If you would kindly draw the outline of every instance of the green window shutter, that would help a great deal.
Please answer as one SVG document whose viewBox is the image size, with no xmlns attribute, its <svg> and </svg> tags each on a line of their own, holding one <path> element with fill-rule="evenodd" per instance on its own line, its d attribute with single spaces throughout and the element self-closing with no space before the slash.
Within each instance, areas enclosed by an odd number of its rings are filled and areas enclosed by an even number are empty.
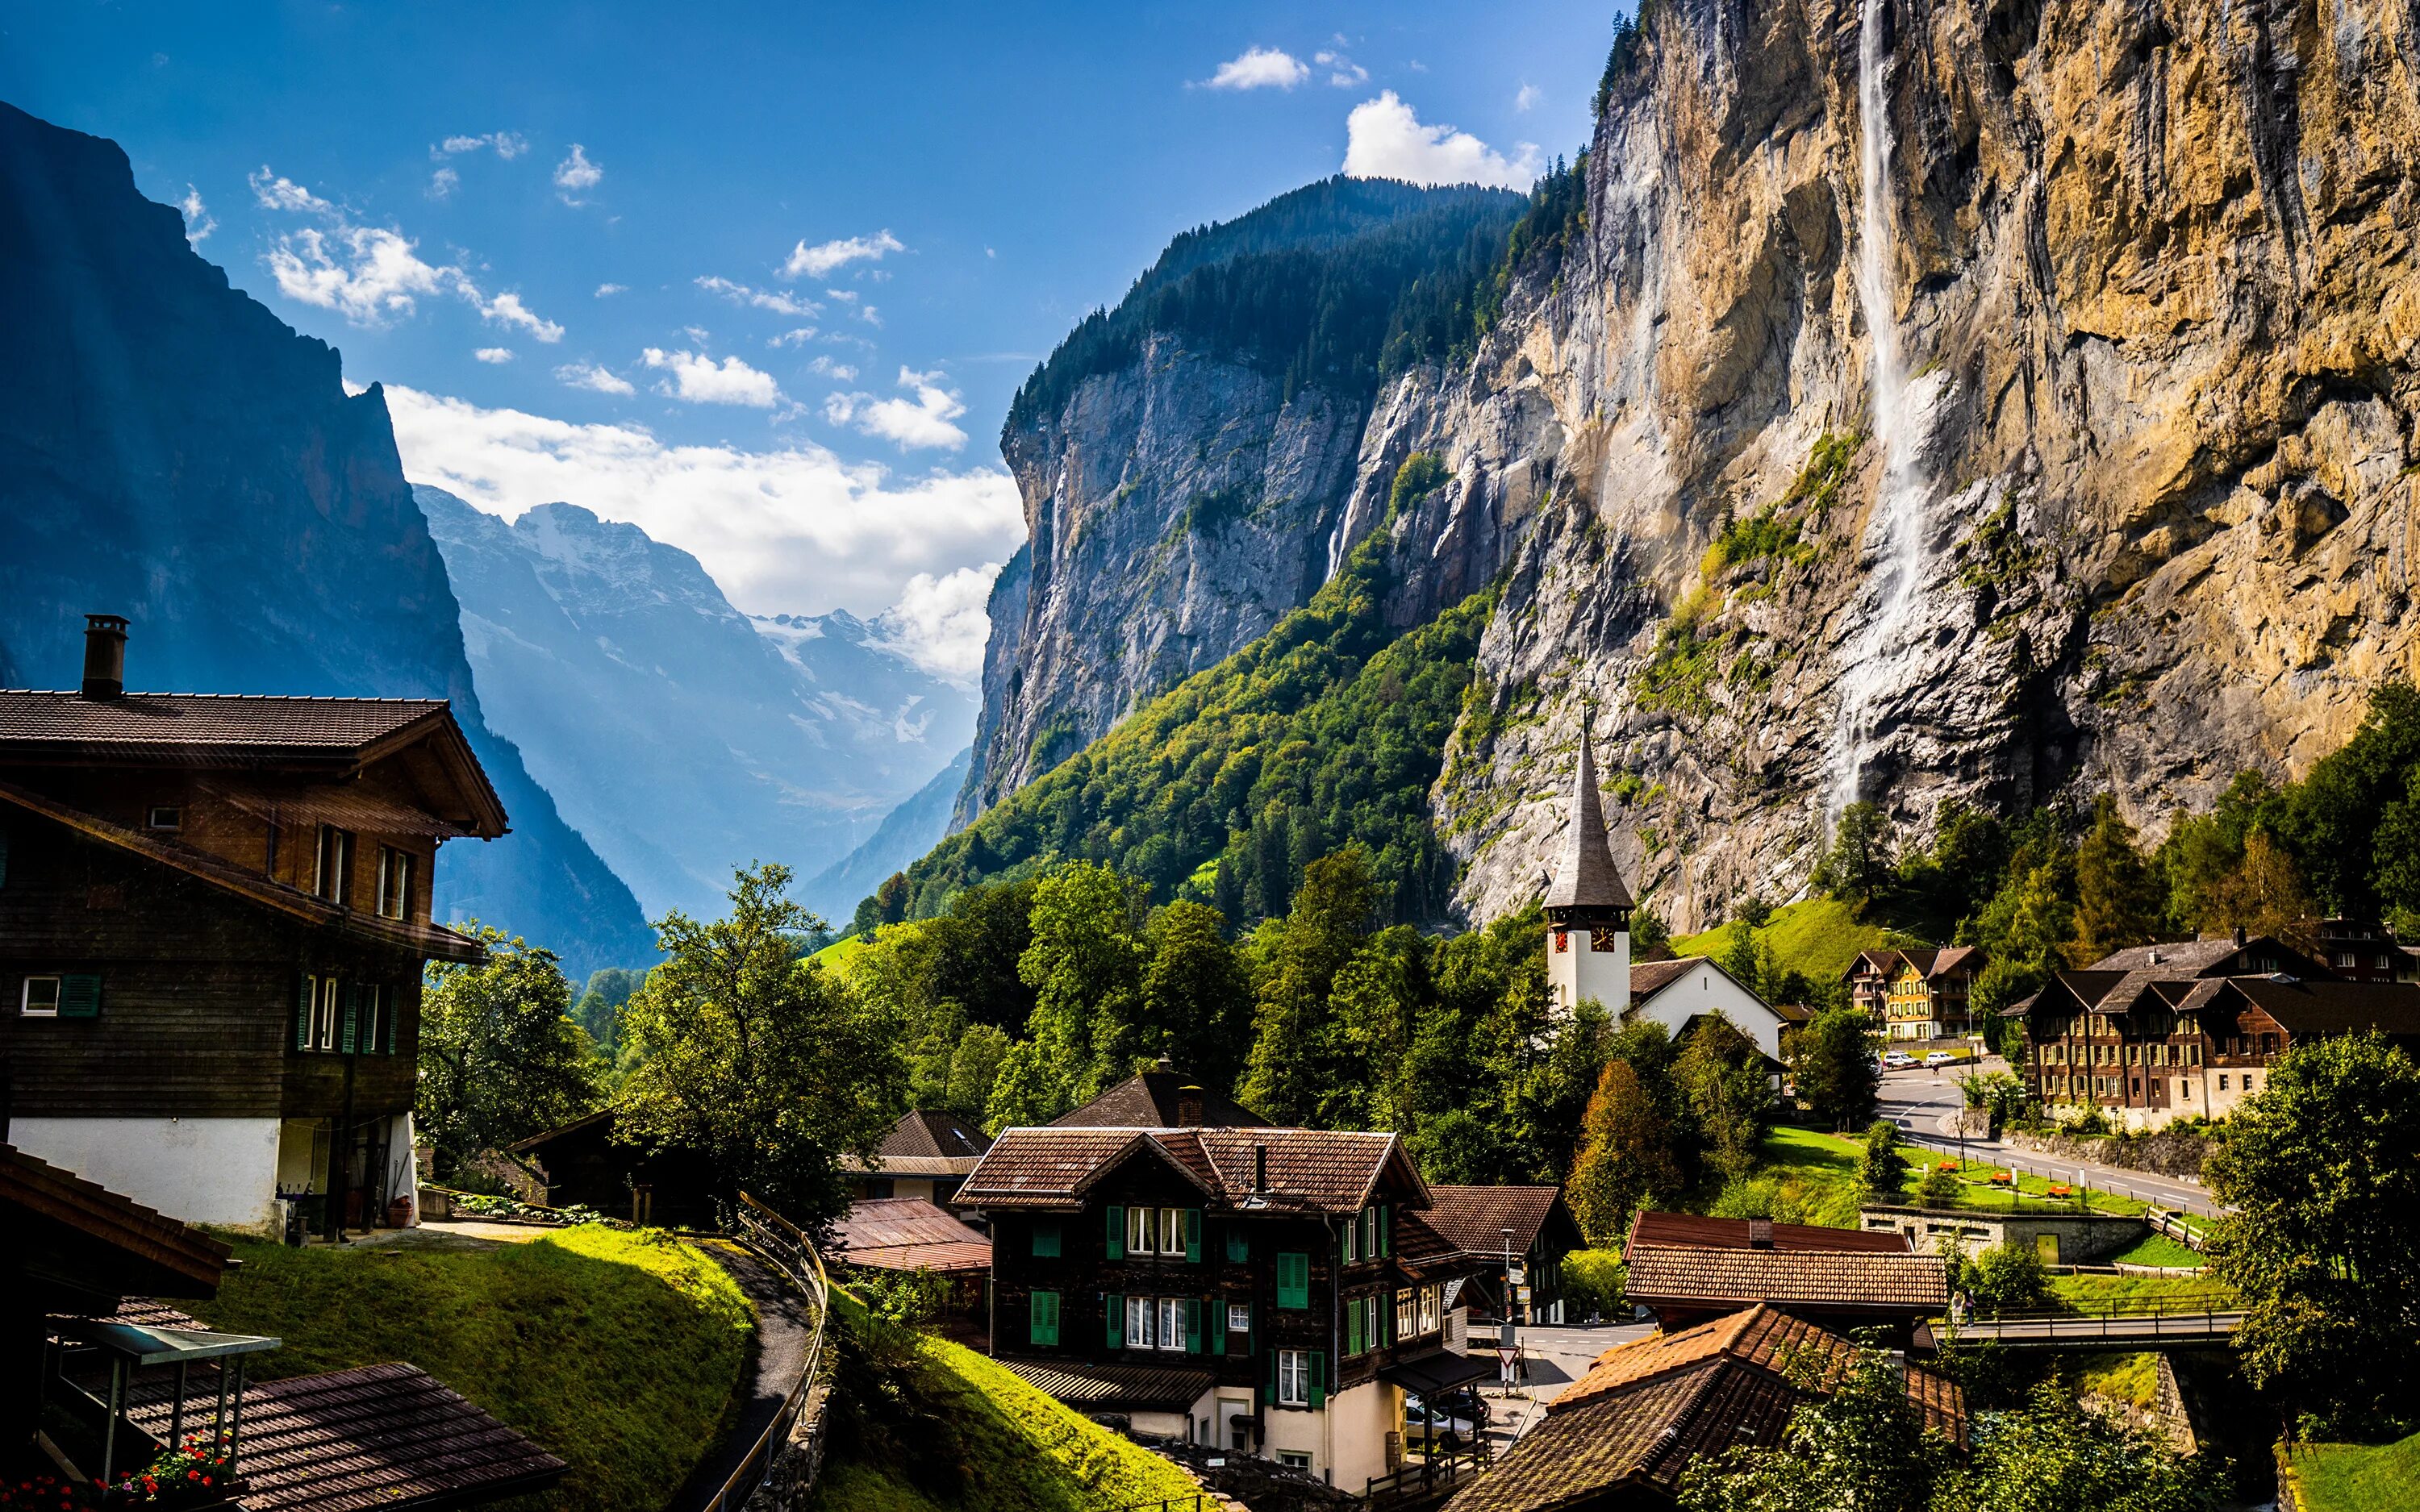
<svg viewBox="0 0 2420 1512">
<path fill-rule="evenodd" d="M 1029 1307 L 1029 1339 L 1032 1344 L 1053 1346 L 1059 1343 L 1060 1298 L 1055 1291 L 1036 1290 L 1031 1294 Z"/>
<path fill-rule="evenodd" d="M 1186 1211 L 1186 1251 L 1188 1263 L 1199 1263 L 1202 1256 L 1202 1236 L 1203 1218 L 1202 1211 L 1198 1208 Z"/>
<path fill-rule="evenodd" d="M 1366 1345 L 1364 1334 L 1364 1308 L 1362 1301 L 1357 1299 L 1349 1304 L 1346 1310 L 1347 1324 L 1345 1354 L 1357 1355 L 1364 1351 Z"/>
<path fill-rule="evenodd" d="M 1249 1259 L 1249 1236 L 1241 1225 L 1231 1220 L 1227 1227 L 1225 1237 L 1226 1258 L 1231 1262 L 1244 1263 Z"/>
<path fill-rule="evenodd" d="M 1062 1253 L 1062 1234 L 1060 1223 L 1055 1220 L 1036 1220 L 1032 1230 L 1032 1255 L 1038 1257 L 1059 1257 Z"/>
<path fill-rule="evenodd" d="M 1222 1356 L 1226 1354 L 1228 1335 L 1227 1303 L 1223 1298 L 1214 1297 L 1207 1303 L 1206 1313 L 1209 1324 L 1208 1349 L 1211 1354 Z"/>
<path fill-rule="evenodd" d="M 70 974 L 62 978 L 57 1016 L 65 1018 L 90 1018 L 99 1016 L 101 1003 L 101 977 L 91 974 Z"/>
<path fill-rule="evenodd" d="M 1379 1253 L 1382 1257 L 1391 1257 L 1391 1205 L 1381 1204 L 1377 1211 L 1377 1233 Z"/>
<path fill-rule="evenodd" d="M 1187 1352 L 1196 1354 L 1202 1352 L 1202 1304 L 1198 1298 L 1187 1298 L 1184 1304 L 1187 1322 Z"/>
<path fill-rule="evenodd" d="M 1323 1408 L 1327 1395 L 1325 1370 L 1326 1356 L 1324 1351 L 1313 1350 L 1308 1352 L 1309 1405 L 1315 1410 Z"/>
<path fill-rule="evenodd" d="M 388 987 L 383 993 L 385 1012 L 384 1016 L 382 1054 L 393 1055 L 396 1051 L 402 988 L 398 985 Z"/>
<path fill-rule="evenodd" d="M 348 983 L 343 994 L 343 1012 L 340 1043 L 341 1051 L 349 1055 L 356 1050 L 357 1024 L 360 993 L 359 984 Z"/>
<path fill-rule="evenodd" d="M 1125 1347 L 1124 1322 L 1125 1308 L 1125 1298 L 1117 1293 L 1106 1297 L 1106 1319 L 1105 1322 L 1107 1348 L 1120 1349 Z"/>
<path fill-rule="evenodd" d="M 1268 1368 L 1264 1398 L 1264 1404 L 1273 1406 L 1277 1403 L 1279 1372 L 1278 1351 L 1272 1350 L 1268 1358 Z"/>
<path fill-rule="evenodd" d="M 1277 1305 L 1281 1309 L 1305 1311 L 1309 1306 L 1308 1268 L 1309 1256 L 1303 1252 L 1279 1253 L 1276 1265 L 1278 1292 Z"/>
<path fill-rule="evenodd" d="M 309 1045 L 310 1012 L 312 1004 L 312 979 L 306 973 L 299 978 L 294 1046 L 297 1051 L 308 1050 Z"/>
<path fill-rule="evenodd" d="M 1125 1258 L 1125 1208 L 1121 1205 L 1110 1205 L 1106 1210 L 1107 1219 L 1106 1257 L 1110 1260 Z"/>
</svg>

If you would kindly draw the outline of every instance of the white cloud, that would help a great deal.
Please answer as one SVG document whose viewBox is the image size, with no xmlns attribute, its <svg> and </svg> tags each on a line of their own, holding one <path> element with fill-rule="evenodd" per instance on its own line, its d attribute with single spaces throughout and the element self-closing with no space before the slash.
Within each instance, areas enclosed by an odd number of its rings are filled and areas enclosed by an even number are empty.
<svg viewBox="0 0 2420 1512">
<path fill-rule="evenodd" d="M 1001 563 L 990 563 L 978 566 L 961 567 L 939 577 L 929 572 L 920 572 L 907 581 L 897 603 L 875 619 L 873 625 L 880 641 L 931 672 L 962 687 L 972 687 L 979 682 L 989 625 L 986 602 Z"/>
<path fill-rule="evenodd" d="M 968 440 L 966 432 L 952 422 L 966 412 L 957 392 L 942 387 L 939 373 L 919 373 L 902 366 L 897 382 L 914 397 L 877 399 L 861 393 L 829 394 L 823 407 L 826 419 L 835 424 L 851 426 L 861 433 L 892 441 L 904 451 L 929 448 L 959 449 Z"/>
<path fill-rule="evenodd" d="M 448 136 L 437 147 L 431 149 L 432 157 L 440 158 L 491 148 L 501 160 L 511 161 L 528 150 L 527 139 L 516 132 L 498 131 L 474 135 L 458 134 Z"/>
<path fill-rule="evenodd" d="M 1514 110 L 1519 113 L 1527 113 L 1534 108 L 1542 98 L 1542 93 L 1537 86 L 1525 83 L 1519 87 L 1514 100 Z"/>
<path fill-rule="evenodd" d="M 774 378 L 736 357 L 725 357 L 719 366 L 709 355 L 649 347 L 644 353 L 644 365 L 670 373 L 670 378 L 658 386 L 659 392 L 690 403 L 730 404 L 769 409 L 783 398 Z"/>
<path fill-rule="evenodd" d="M 610 282 L 599 284 L 595 292 L 595 298 L 602 299 L 628 292 L 628 285 Z"/>
<path fill-rule="evenodd" d="M 334 209 L 330 203 L 281 176 L 275 176 L 267 165 L 247 177 L 258 203 L 264 208 L 288 211 L 329 212 Z"/>
<path fill-rule="evenodd" d="M 1310 67 L 1283 51 L 1254 46 L 1235 57 L 1221 64 L 1206 83 L 1206 87 L 1242 91 L 1264 87 L 1292 89 L 1310 78 Z"/>
<path fill-rule="evenodd" d="M 557 164 L 551 178 L 565 203 L 577 206 L 582 203 L 582 195 L 601 181 L 604 170 L 586 158 L 582 144 L 574 143 L 567 157 Z"/>
<path fill-rule="evenodd" d="M 1328 82 L 1332 86 L 1345 88 L 1356 87 L 1367 82 L 1369 77 L 1368 70 L 1342 54 L 1332 51 L 1321 51 L 1314 55 L 1314 62 L 1330 70 Z"/>
<path fill-rule="evenodd" d="M 205 203 L 195 188 L 189 182 L 187 193 L 178 204 L 186 225 L 189 245 L 197 247 L 211 235 L 218 224 L 208 214 Z"/>
<path fill-rule="evenodd" d="M 600 365 L 591 363 L 580 363 L 557 366 L 553 376 L 561 382 L 570 387 L 619 396 L 628 396 L 635 393 L 635 387 L 631 383 Z"/>
<path fill-rule="evenodd" d="M 822 278 L 845 264 L 857 261 L 877 261 L 889 254 L 906 251 L 904 245 L 886 228 L 870 237 L 856 237 L 828 241 L 810 248 L 801 238 L 784 262 L 781 270 L 785 278 L 804 276 Z"/>
<path fill-rule="evenodd" d="M 820 308 L 813 300 L 803 300 L 781 291 L 761 290 L 717 276 L 702 276 L 694 280 L 698 286 L 721 296 L 737 303 L 764 309 L 795 318 L 809 318 L 820 314 Z"/>
<path fill-rule="evenodd" d="M 788 347 L 799 346 L 813 339 L 818 333 L 815 327 L 799 327 L 768 339 L 767 345 L 769 348 L 778 349 Z"/>
<path fill-rule="evenodd" d="M 559 342 L 565 332 L 561 325 L 539 316 L 526 308 L 517 294 L 505 292 L 479 305 L 484 317 L 504 325 L 518 327 L 527 331 L 539 342 L 551 344 Z"/>
<path fill-rule="evenodd" d="M 808 363 L 808 371 L 844 382 L 852 382 L 858 378 L 858 370 L 850 364 L 834 362 L 830 356 L 820 354 Z"/>
<path fill-rule="evenodd" d="M 459 173 L 450 166 L 442 166 L 433 173 L 428 192 L 430 197 L 440 199 L 448 198 L 459 183 Z"/>
<path fill-rule="evenodd" d="M 1011 477 L 997 466 L 902 480 L 879 466 L 846 464 L 825 447 L 805 442 L 768 452 L 672 444 L 635 425 L 579 424 L 511 409 L 494 410 L 391 384 L 385 390 L 407 474 L 508 518 L 550 500 L 569 500 L 696 554 L 737 606 L 748 613 L 822 612 L 839 607 L 871 617 L 898 605 L 900 634 L 955 650 L 929 652 L 967 666 L 965 606 L 974 596 L 960 571 L 1006 558 L 1023 536 L 1022 504 Z"/>
<path fill-rule="evenodd" d="M 474 358 L 481 363 L 492 365 L 503 365 L 515 360 L 515 354 L 511 349 L 504 347 L 483 347 L 473 351 Z"/>
<path fill-rule="evenodd" d="M 879 316 L 877 307 L 868 302 L 855 311 L 857 317 L 879 328 L 883 323 Z"/>
<path fill-rule="evenodd" d="M 1422 126 L 1411 107 L 1388 89 L 1378 98 L 1356 106 L 1348 117 L 1348 147 L 1342 169 L 1348 177 L 1401 179 L 1426 185 L 1471 183 L 1526 190 L 1542 170 L 1535 146 L 1520 143 L 1517 154 L 1510 160 L 1474 136 L 1447 125 Z"/>
</svg>

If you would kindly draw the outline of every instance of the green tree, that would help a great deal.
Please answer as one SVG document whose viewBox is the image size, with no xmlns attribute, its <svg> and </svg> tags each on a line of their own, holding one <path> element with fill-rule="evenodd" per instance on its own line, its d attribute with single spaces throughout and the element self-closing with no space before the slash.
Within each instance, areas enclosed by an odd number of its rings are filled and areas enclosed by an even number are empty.
<svg viewBox="0 0 2420 1512">
<path fill-rule="evenodd" d="M 1875 897 L 1890 881 L 1891 860 L 1887 819 L 1876 805 L 1862 800 L 1846 807 L 1835 825 L 1832 843 L 1819 862 L 1813 879 L 1815 886 L 1851 902 L 1862 904 Z"/>
<path fill-rule="evenodd" d="M 1870 1119 L 1878 1103 L 1880 1074 L 1872 1020 L 1853 1007 L 1838 1007 L 1821 1011 L 1793 1037 L 1790 1046 L 1793 1082 L 1799 1098 L 1805 1100 L 1820 1122 L 1837 1131 L 1857 1127 Z"/>
<path fill-rule="evenodd" d="M 2396 680 L 2374 688 L 2365 720 L 2344 747 L 2315 764 L 2308 775 L 2286 793 L 2281 828 L 2312 891 L 2331 913 L 2374 918 L 2381 910 L 2374 872 L 2384 855 L 2381 818 L 2408 799 L 2412 771 L 2420 766 L 2420 691 L 2408 682 Z"/>
<path fill-rule="evenodd" d="M 2075 861 L 2076 904 L 2073 917 L 2080 936 L 2069 951 L 2071 962 L 2079 966 L 2131 946 L 2148 944 L 2157 938 L 2164 919 L 2166 889 L 2159 873 L 2136 846 L 2134 830 L 2118 811 L 2114 799 L 2104 795 L 2095 801 L 2093 825 L 2078 846 Z"/>
<path fill-rule="evenodd" d="M 608 967 L 592 972 L 570 1015 L 579 1024 L 610 1062 L 617 1056 L 620 1031 L 619 1017 L 621 1008 L 644 981 L 644 972 L 637 969 Z"/>
<path fill-rule="evenodd" d="M 1614 1060 L 1605 1068 L 1583 1121 L 1584 1143 L 1568 1180 L 1569 1200 L 1575 1219 L 1591 1244 L 1603 1248 L 1621 1242 L 1636 1211 L 1672 1199 L 1685 1184 L 1672 1125 L 1627 1061 Z"/>
<path fill-rule="evenodd" d="M 2246 837 L 2241 860 L 2208 891 L 2206 921 L 2221 930 L 2242 928 L 2253 934 L 2275 934 L 2317 911 L 2289 852 L 2267 832 L 2256 830 Z"/>
<path fill-rule="evenodd" d="M 1025 1035 L 1002 1060 L 989 1113 L 999 1125 L 1043 1123 L 1093 1098 L 1148 1060 L 1141 1024 L 1143 980 L 1148 952 L 1141 937 L 1141 889 L 1109 868 L 1074 861 L 1047 872 L 1035 887 L 1030 918 L 1031 941 L 1019 961 L 1019 975 L 1036 995 Z"/>
<path fill-rule="evenodd" d="M 1967 1463 L 1950 1468 L 1936 1484 L 1929 1512 L 2217 1512 L 2224 1488 L 2213 1465 L 2200 1458 L 2181 1458 L 2158 1440 L 2112 1415 L 2085 1409 L 2058 1381 L 2040 1383 L 2023 1406 L 1978 1418 Z"/>
<path fill-rule="evenodd" d="M 1410 926 L 1397 925 L 1373 935 L 1335 974 L 1329 999 L 1331 1060 L 1341 1072 L 1319 1105 L 1318 1119 L 1324 1126 L 1411 1132 L 1419 1119 L 1416 1041 L 1422 1018 L 1435 1011 L 1435 996 L 1426 942 Z"/>
<path fill-rule="evenodd" d="M 571 989 L 552 952 L 475 923 L 471 927 L 488 953 L 482 964 L 432 962 L 426 968 L 420 1015 L 414 1124 L 431 1145 L 436 1176 L 449 1180 L 465 1160 L 580 1118 L 597 1106 L 602 1065 L 585 1032 L 567 1016 Z"/>
<path fill-rule="evenodd" d="M 1745 1178 L 1758 1163 L 1772 1114 L 1770 1082 L 1763 1056 L 1745 1034 L 1718 1012 L 1696 1025 L 1675 1061 L 1672 1074 L 1688 1106 L 1696 1133 L 1703 1145 L 1707 1163 L 1727 1181 Z"/>
<path fill-rule="evenodd" d="M 2236 1336 L 2245 1374 L 2257 1386 L 2276 1392 L 2323 1433 L 2408 1430 L 2420 1378 L 2412 1343 L 2420 1336 L 2420 1071 L 2406 1053 L 2374 1034 L 2300 1044 L 2277 1059 L 2260 1090 L 2237 1107 L 2225 1140 L 2207 1165 L 2211 1191 L 2232 1213 L 2221 1222 L 2210 1251 L 2211 1273 L 2245 1297 L 2249 1315 Z"/>
<path fill-rule="evenodd" d="M 1143 938 L 1150 958 L 1140 984 L 1145 1035 L 1159 1037 L 1156 1048 L 1207 1087 L 1222 1093 L 1233 1091 L 1249 1033 L 1253 1003 L 1250 978 L 1239 954 L 1225 936 L 1226 919 L 1215 908 L 1180 899 L 1153 913 Z"/>
<path fill-rule="evenodd" d="M 1900 1199 L 1907 1168 L 1906 1158 L 1900 1153 L 1899 1132 L 1896 1125 L 1887 1119 L 1878 1119 L 1870 1124 L 1867 1132 L 1859 1167 L 1860 1184 L 1874 1200 L 1895 1203 Z"/>
<path fill-rule="evenodd" d="M 1924 1512 L 1936 1482 L 1954 1460 L 1954 1445 L 1926 1427 L 1921 1410 L 1911 1400 L 1901 1366 L 1880 1350 L 1860 1350 L 1849 1372 L 1835 1383 L 1819 1377 L 1820 1361 L 1804 1357 L 1792 1362 L 1789 1374 L 1807 1397 L 1792 1411 L 1779 1445 L 1770 1448 L 1742 1447 L 1697 1459 L 1682 1475 L 1679 1502 L 1683 1512 Z"/>
<path fill-rule="evenodd" d="M 1246 1105 L 1280 1123 L 1306 1123 L 1317 1116 L 1323 1097 L 1332 1088 L 1334 1066 L 1328 1032 L 1328 1001 L 1337 975 L 1368 937 L 1377 894 L 1366 855 L 1356 846 L 1311 862 L 1276 941 L 1267 979 L 1261 989 L 1241 1096 Z"/>
<path fill-rule="evenodd" d="M 2028 1244 L 2006 1243 L 1990 1247 L 1961 1266 L 1958 1280 L 1983 1316 L 1996 1317 L 2006 1313 L 2040 1310 L 2049 1304 L 2051 1295 L 2048 1276 L 2036 1251 Z"/>
<path fill-rule="evenodd" d="M 952 1050 L 947 1073 L 935 1106 L 978 1124 L 983 1122 L 1001 1066 L 1013 1043 L 1005 1031 L 987 1024 L 969 1026 Z"/>
<path fill-rule="evenodd" d="M 703 1152 L 725 1185 L 746 1189 L 801 1224 L 822 1224 L 846 1207 L 846 1196 L 836 1164 L 842 1152 L 873 1155 L 903 1102 L 908 1077 L 895 1021 L 869 1007 L 818 963 L 798 958 L 795 944 L 814 917 L 788 898 L 789 869 L 769 864 L 737 872 L 728 917 L 702 924 L 675 909 L 655 926 L 665 959 L 624 1009 L 624 1032 L 636 1062 L 616 1098 L 621 1136 L 653 1147 L 676 1146 Z"/>
</svg>

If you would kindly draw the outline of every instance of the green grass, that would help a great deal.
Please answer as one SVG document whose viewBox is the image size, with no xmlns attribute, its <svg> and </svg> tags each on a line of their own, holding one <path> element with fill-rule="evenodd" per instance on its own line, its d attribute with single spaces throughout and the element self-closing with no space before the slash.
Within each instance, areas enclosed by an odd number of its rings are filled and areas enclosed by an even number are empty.
<svg viewBox="0 0 2420 1512">
<path fill-rule="evenodd" d="M 912 1364 L 877 1400 L 855 1411 L 838 1407 L 836 1420 L 875 1418 L 874 1427 L 839 1430 L 808 1512 L 1109 1512 L 1166 1498 L 1191 1498 L 1201 1488 L 1174 1465 L 1063 1406 L 988 1358 L 944 1340 L 922 1335 L 913 1342 Z M 862 1337 L 871 1324 L 856 1298 L 838 1293 L 835 1319 Z M 839 1356 L 844 1370 L 862 1355 L 851 1350 Z"/>
<path fill-rule="evenodd" d="M 2053 1303 L 2068 1310 L 2089 1313 L 2117 1309 L 2225 1310 L 2240 1304 L 2231 1289 L 2215 1281 L 2191 1277 L 2156 1277 L 2093 1274 L 2051 1276 Z"/>
<path fill-rule="evenodd" d="M 2200 1268 L 2205 1264 L 2203 1256 L 2175 1240 L 2157 1233 L 2148 1236 L 2130 1248 L 2111 1257 L 2111 1262 L 2166 1268 Z"/>
<path fill-rule="evenodd" d="M 721 1437 L 755 1325 L 752 1306 L 719 1263 L 658 1231 L 627 1232 L 590 1225 L 549 1233 L 527 1243 L 437 1248 L 387 1244 L 299 1249 L 232 1239 L 240 1265 L 199 1313 L 213 1328 L 282 1337 L 283 1348 L 254 1359 L 255 1379 L 273 1379 L 398 1360 L 412 1363 L 568 1462 L 571 1470 L 548 1504 L 552 1512 L 655 1512 Z"/>
<path fill-rule="evenodd" d="M 2395 1443 L 2377 1446 L 2336 1443 L 2303 1443 L 2294 1448 L 2291 1455 L 2292 1473 L 2299 1485 L 2298 1504 L 2308 1512 L 2404 1512 L 2420 1504 L 2420 1433 Z"/>
<path fill-rule="evenodd" d="M 814 953 L 810 958 L 829 969 L 843 970 L 854 955 L 866 947 L 869 942 L 864 936 L 850 935 L 840 939 Z"/>
<path fill-rule="evenodd" d="M 2068 1357 L 2073 1372 L 2072 1385 L 2079 1395 L 2088 1395 L 2126 1404 L 2147 1412 L 2154 1407 L 2157 1395 L 2157 1355 L 2149 1353 L 2089 1354 Z"/>
<path fill-rule="evenodd" d="M 1784 1126 L 1769 1134 L 1756 1183 L 1771 1183 L 1772 1216 L 1781 1221 L 1854 1228 L 1867 1198 L 1858 1173 L 1863 1151 L 1862 1139 Z M 2019 1175 L 2014 1190 L 1990 1184 L 1990 1178 L 2008 1169 L 1971 1161 L 1961 1166 L 1952 1209 L 1983 1212 L 2072 1212 L 2073 1200 L 2049 1198 L 2045 1180 Z M 1922 1175 L 1944 1157 L 1915 1147 L 1901 1147 L 1911 1165 L 1901 1190 L 1891 1200 L 1893 1205 L 1920 1206 L 1916 1188 Z M 2091 1211 L 2137 1217 L 2147 1210 L 2142 1202 L 2097 1191 L 2089 1195 Z"/>
<path fill-rule="evenodd" d="M 1826 895 L 1791 903 L 1774 911 L 1765 925 L 1754 932 L 1757 938 L 1770 949 L 1784 969 L 1796 969 L 1815 981 L 1837 981 L 1861 949 L 1886 948 L 1901 938 L 1879 926 L 1860 921 L 1850 904 Z M 1725 926 L 1670 941 L 1670 947 L 1677 955 L 1716 954 L 1730 943 L 1730 927 Z"/>
</svg>

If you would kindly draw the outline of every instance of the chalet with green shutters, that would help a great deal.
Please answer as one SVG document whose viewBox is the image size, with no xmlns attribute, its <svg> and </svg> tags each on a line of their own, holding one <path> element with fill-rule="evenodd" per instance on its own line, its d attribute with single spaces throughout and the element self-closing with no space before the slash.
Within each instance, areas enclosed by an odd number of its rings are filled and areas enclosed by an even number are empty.
<svg viewBox="0 0 2420 1512">
<path fill-rule="evenodd" d="M 1262 1455 L 1298 1465 L 1352 1492 L 1401 1464 L 1405 1393 L 1435 1392 L 1496 1372 L 1492 1355 L 1470 1358 L 1446 1348 L 1460 1285 L 1496 1260 L 1465 1253 L 1425 1222 L 1431 1195 L 1395 1134 L 1240 1125 L 1104 1126 L 1088 1124 L 1002 1131 L 960 1189 L 953 1206 L 988 1219 L 993 1238 L 992 1351 L 1006 1366 L 1082 1412 L 1126 1414 L 1136 1431 Z M 1185 1114 L 1203 1107 L 1198 1088 L 1187 1088 Z"/>
<path fill-rule="evenodd" d="M 137 693 L 123 689 L 124 620 L 93 617 L 84 686 L 76 691 L 0 690 L 0 1140 L 177 1219 L 260 1230 L 299 1211 L 323 1231 L 410 1220 L 414 1204 L 411 1121 L 422 971 L 429 960 L 477 961 L 478 944 L 433 921 L 430 890 L 438 847 L 448 839 L 504 835 L 507 817 L 445 701 Z"/>
</svg>

